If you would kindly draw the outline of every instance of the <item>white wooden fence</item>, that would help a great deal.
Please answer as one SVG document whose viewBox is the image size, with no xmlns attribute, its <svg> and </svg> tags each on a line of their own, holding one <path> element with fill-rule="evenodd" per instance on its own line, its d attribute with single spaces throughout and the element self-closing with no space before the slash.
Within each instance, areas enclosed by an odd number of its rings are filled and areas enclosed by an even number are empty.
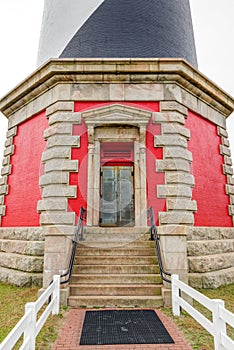
<svg viewBox="0 0 234 350">
<path fill-rule="evenodd" d="M 17 342 L 23 334 L 23 343 L 20 348 L 20 350 L 35 350 L 36 337 L 40 331 L 50 314 L 51 313 L 54 315 L 59 313 L 60 297 L 60 275 L 55 275 L 53 279 L 53 283 L 49 286 L 39 298 L 36 302 L 30 302 L 25 305 L 25 314 L 0 345 L 0 350 L 11 350 Z M 43 312 L 39 319 L 37 321 L 37 314 L 45 303 L 47 302 L 50 297 L 51 301 Z"/>
<path fill-rule="evenodd" d="M 226 328 L 226 324 L 228 324 L 234 328 L 234 314 L 225 309 L 224 305 L 224 301 L 217 299 L 210 299 L 197 291 L 186 284 L 180 281 L 178 275 L 172 275 L 172 302 L 173 314 L 176 316 L 180 316 L 180 307 L 182 308 L 189 314 L 211 334 L 214 338 L 214 350 L 234 350 L 234 341 L 227 335 Z M 201 313 L 185 300 L 184 301 L 182 292 L 198 302 L 212 312 L 212 322 L 209 320 Z"/>
</svg>

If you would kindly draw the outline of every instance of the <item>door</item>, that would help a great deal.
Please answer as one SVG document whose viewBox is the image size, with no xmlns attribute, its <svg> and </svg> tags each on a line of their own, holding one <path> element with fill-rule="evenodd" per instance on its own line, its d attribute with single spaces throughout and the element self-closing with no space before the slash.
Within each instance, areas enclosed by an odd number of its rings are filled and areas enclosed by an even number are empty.
<svg viewBox="0 0 234 350">
<path fill-rule="evenodd" d="M 100 217 L 100 226 L 134 226 L 134 204 L 133 175 L 133 166 L 102 166 L 101 171 L 101 194 Z"/>
</svg>

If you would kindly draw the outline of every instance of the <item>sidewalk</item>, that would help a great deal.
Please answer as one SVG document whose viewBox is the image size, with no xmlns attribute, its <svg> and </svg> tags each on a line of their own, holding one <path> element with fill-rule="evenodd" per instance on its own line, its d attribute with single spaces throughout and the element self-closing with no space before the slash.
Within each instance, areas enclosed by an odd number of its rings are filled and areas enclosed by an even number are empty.
<svg viewBox="0 0 234 350">
<path fill-rule="evenodd" d="M 70 309 L 67 314 L 65 321 L 61 328 L 57 339 L 52 347 L 52 350 L 144 350 L 148 349 L 155 350 L 192 350 L 192 346 L 188 345 L 180 331 L 177 328 L 160 310 L 154 310 L 157 314 L 173 339 L 175 343 L 173 344 L 157 344 L 151 345 L 147 344 L 135 345 L 109 345 L 81 346 L 79 345 L 86 309 Z"/>
</svg>

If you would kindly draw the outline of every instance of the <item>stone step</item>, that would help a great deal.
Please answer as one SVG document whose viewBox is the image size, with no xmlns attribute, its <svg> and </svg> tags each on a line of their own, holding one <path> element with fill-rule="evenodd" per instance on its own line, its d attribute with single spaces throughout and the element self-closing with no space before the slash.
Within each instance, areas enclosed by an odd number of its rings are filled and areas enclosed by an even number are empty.
<svg viewBox="0 0 234 350">
<path fill-rule="evenodd" d="M 116 255 L 120 255 L 131 256 L 135 255 L 140 256 L 155 256 L 155 249 L 153 248 L 146 248 L 142 247 L 136 248 L 119 248 L 107 249 L 109 248 L 99 249 L 87 247 L 81 247 L 83 248 L 78 247 L 77 250 L 76 255 L 79 256 L 83 255 L 88 256 L 86 255 L 97 256 L 111 255 L 109 256 Z"/>
<path fill-rule="evenodd" d="M 116 249 L 123 248 L 152 248 L 156 247 L 154 241 L 152 241 L 148 239 L 148 240 L 122 241 L 115 241 L 105 240 L 107 241 L 101 240 L 96 241 L 89 240 L 79 241 L 79 247 L 88 248 L 96 248 L 100 249 L 105 248 L 103 249 L 118 248 Z"/>
<path fill-rule="evenodd" d="M 222 269 L 218 271 L 207 272 L 203 273 L 189 273 L 188 277 L 189 279 L 189 283 L 192 287 L 197 288 L 217 288 L 221 286 L 221 285 L 225 285 L 232 284 L 234 280 L 234 267 L 231 267 L 226 269 Z"/>
<path fill-rule="evenodd" d="M 188 256 L 200 256 L 204 255 L 221 254 L 230 252 L 234 252 L 234 239 L 225 239 L 221 240 L 206 240 L 188 241 L 187 244 L 187 248 Z"/>
<path fill-rule="evenodd" d="M 78 265 L 131 265 L 151 265 L 149 264 L 157 265 L 158 261 L 157 257 L 153 256 L 122 256 L 124 255 L 118 256 L 91 256 L 87 255 L 89 256 L 76 256 L 75 260 L 75 264 Z"/>
<path fill-rule="evenodd" d="M 91 235 L 105 235 L 113 237 L 124 238 L 128 237 L 133 239 L 140 238 L 148 237 L 150 228 L 148 226 L 146 227 L 98 227 L 92 226 L 94 227 L 85 226 L 84 229 L 84 234 Z"/>
<path fill-rule="evenodd" d="M 72 275 L 71 284 L 90 284 L 92 289 L 94 284 L 99 284 L 134 284 L 161 284 L 162 280 L 159 274 L 121 274 L 123 275 L 111 273 L 106 275 L 88 274 L 75 274 L 75 273 Z"/>
<path fill-rule="evenodd" d="M 191 273 L 195 272 L 201 273 L 205 272 L 216 271 L 228 268 L 234 266 L 234 252 L 231 253 L 219 254 L 208 255 L 204 256 L 188 257 L 189 272 Z"/>
<path fill-rule="evenodd" d="M 113 296 L 115 297 L 109 296 L 70 296 L 68 299 L 68 304 L 70 307 L 74 307 L 78 308 L 83 307 L 91 308 L 98 307 L 122 307 L 122 308 L 126 307 L 151 308 L 155 308 L 163 306 L 163 301 L 161 296 Z"/>
<path fill-rule="evenodd" d="M 159 272 L 159 267 L 156 265 L 144 265 L 146 266 L 140 265 L 84 265 L 78 266 L 80 265 L 74 265 L 73 269 L 73 273 L 75 274 L 79 273 L 80 274 L 121 274 L 119 275 L 126 274 L 151 274 L 155 273 L 158 274 Z"/>
<path fill-rule="evenodd" d="M 103 296 L 101 295 L 110 296 L 129 296 L 133 295 L 138 296 L 142 296 L 147 295 L 152 296 L 161 295 L 161 291 L 162 285 L 150 284 L 123 284 L 119 285 L 109 284 L 101 284 L 93 286 L 90 289 L 90 284 L 82 284 L 78 285 L 76 284 L 72 284 L 68 287 L 70 287 L 70 296 L 83 296 L 87 295 L 92 296 L 90 295 Z"/>
</svg>

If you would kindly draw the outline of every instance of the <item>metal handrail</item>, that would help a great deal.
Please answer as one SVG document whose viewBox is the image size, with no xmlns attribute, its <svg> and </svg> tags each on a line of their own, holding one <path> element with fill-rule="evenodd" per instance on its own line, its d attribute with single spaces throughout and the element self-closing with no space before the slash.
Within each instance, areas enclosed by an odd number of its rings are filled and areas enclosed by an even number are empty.
<svg viewBox="0 0 234 350">
<path fill-rule="evenodd" d="M 60 275 L 60 282 L 61 286 L 63 284 L 69 283 L 70 280 L 72 275 L 72 271 L 76 254 L 77 245 L 79 240 L 81 241 L 84 240 L 83 235 L 83 226 L 84 228 L 83 222 L 86 218 L 86 208 L 85 210 L 82 206 L 80 209 L 80 210 L 78 222 L 77 229 L 75 233 L 74 237 L 72 241 L 73 243 L 71 255 L 68 269 L 63 273 Z M 65 280 L 61 280 L 61 279 L 65 277 L 68 276 Z"/>
<path fill-rule="evenodd" d="M 158 262 L 160 271 L 160 275 L 163 280 L 164 281 L 170 283 L 171 283 L 171 280 L 164 276 L 169 276 L 170 278 L 171 274 L 170 273 L 164 270 L 162 261 L 160 245 L 160 237 L 158 236 L 157 229 L 155 222 L 154 213 L 152 206 L 148 209 L 148 217 L 150 221 L 150 230 L 151 240 L 154 240 L 155 242 L 155 247 L 158 259 Z"/>
</svg>

